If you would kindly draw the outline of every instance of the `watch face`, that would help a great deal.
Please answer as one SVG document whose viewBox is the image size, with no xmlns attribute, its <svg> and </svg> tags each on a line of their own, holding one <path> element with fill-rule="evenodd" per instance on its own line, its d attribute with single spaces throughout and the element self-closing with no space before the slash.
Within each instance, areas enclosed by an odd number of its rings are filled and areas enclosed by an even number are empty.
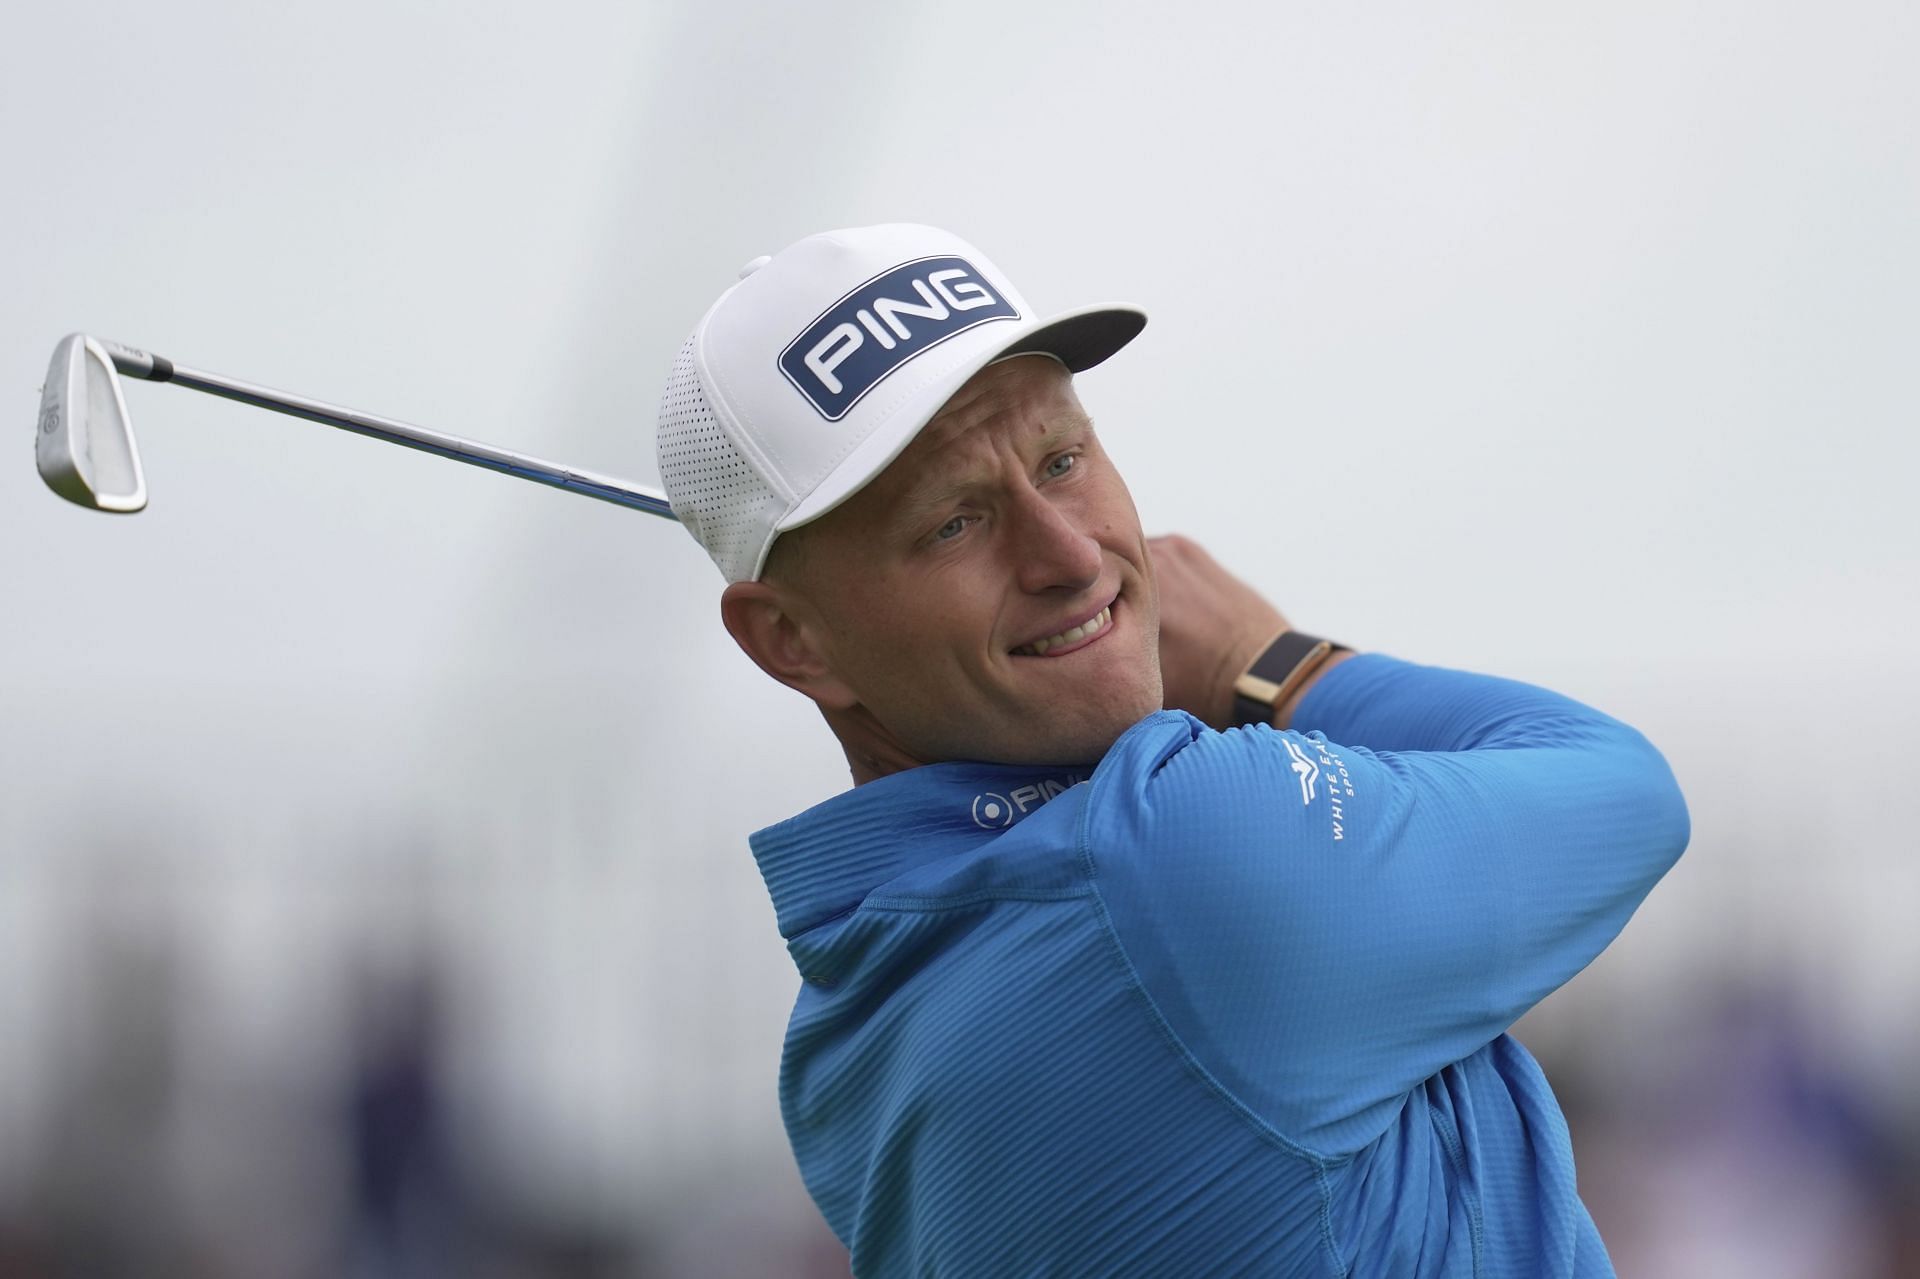
<svg viewBox="0 0 1920 1279">
<path fill-rule="evenodd" d="M 1287 678 L 1303 661 L 1323 645 L 1331 647 L 1328 641 L 1297 631 L 1287 631 L 1278 636 L 1252 665 L 1248 672 L 1277 684 L 1284 684 Z"/>
</svg>

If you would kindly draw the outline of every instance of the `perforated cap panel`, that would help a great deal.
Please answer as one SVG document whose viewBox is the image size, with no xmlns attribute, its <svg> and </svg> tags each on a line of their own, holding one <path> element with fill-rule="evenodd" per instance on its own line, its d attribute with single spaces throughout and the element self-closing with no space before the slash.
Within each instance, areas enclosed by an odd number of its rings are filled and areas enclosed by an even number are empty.
<svg viewBox="0 0 1920 1279">
<path fill-rule="evenodd" d="M 675 359 L 660 406 L 656 435 L 657 458 L 667 495 L 677 518 L 709 553 L 729 582 L 754 579 L 762 551 L 770 542 L 774 526 L 785 513 L 785 504 L 730 439 L 704 394 L 694 360 L 694 337 L 689 338 Z"/>
</svg>

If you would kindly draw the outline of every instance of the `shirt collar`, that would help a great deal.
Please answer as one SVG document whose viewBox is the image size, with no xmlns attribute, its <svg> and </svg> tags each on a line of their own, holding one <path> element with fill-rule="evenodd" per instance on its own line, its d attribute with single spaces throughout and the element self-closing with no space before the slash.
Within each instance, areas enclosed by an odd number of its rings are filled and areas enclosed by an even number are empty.
<svg viewBox="0 0 1920 1279">
<path fill-rule="evenodd" d="M 875 887 L 921 864 L 974 849 L 1039 809 L 1048 800 L 1092 775 L 1092 766 L 1078 768 L 950 762 L 919 767 L 864 784 L 750 836 L 749 842 L 774 904 L 782 937 L 788 939 L 856 907 Z"/>
</svg>

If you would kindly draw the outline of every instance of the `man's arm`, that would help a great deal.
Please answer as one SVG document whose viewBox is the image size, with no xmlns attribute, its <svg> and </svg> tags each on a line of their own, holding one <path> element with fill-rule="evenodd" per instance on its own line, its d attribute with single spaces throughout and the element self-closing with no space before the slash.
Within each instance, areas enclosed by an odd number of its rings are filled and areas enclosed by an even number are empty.
<svg viewBox="0 0 1920 1279">
<path fill-rule="evenodd" d="M 1118 936 L 1145 987 L 1182 1041 L 1227 1087 L 1294 1140 L 1331 1154 L 1353 1149 L 1376 1136 L 1411 1087 L 1483 1046 L 1605 948 L 1689 840 L 1686 805 L 1662 756 L 1635 730 L 1571 699 L 1523 683 L 1364 654 L 1324 671 L 1291 709 L 1294 730 L 1169 731 L 1127 739 L 1101 766 L 1088 807 L 1087 852 Z"/>
</svg>

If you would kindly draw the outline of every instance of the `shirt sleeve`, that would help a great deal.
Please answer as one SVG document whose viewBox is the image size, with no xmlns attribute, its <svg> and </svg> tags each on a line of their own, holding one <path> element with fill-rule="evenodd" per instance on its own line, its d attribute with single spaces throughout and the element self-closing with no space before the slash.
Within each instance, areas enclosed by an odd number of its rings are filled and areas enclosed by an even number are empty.
<svg viewBox="0 0 1920 1279">
<path fill-rule="evenodd" d="M 1086 861 L 1125 955 L 1161 1017 L 1201 1067 L 1289 1138 L 1328 1155 L 1355 1150 L 1382 1132 L 1404 1095 L 1434 1072 L 1479 1050 L 1599 954 L 1689 842 L 1685 801 L 1663 756 L 1636 730 L 1571 699 L 1524 683 L 1361 654 L 1328 672 L 1303 699 L 1287 732 L 1263 726 L 1216 732 L 1188 716 L 1167 714 L 1121 741 L 1095 775 L 1083 836 Z"/>
</svg>

